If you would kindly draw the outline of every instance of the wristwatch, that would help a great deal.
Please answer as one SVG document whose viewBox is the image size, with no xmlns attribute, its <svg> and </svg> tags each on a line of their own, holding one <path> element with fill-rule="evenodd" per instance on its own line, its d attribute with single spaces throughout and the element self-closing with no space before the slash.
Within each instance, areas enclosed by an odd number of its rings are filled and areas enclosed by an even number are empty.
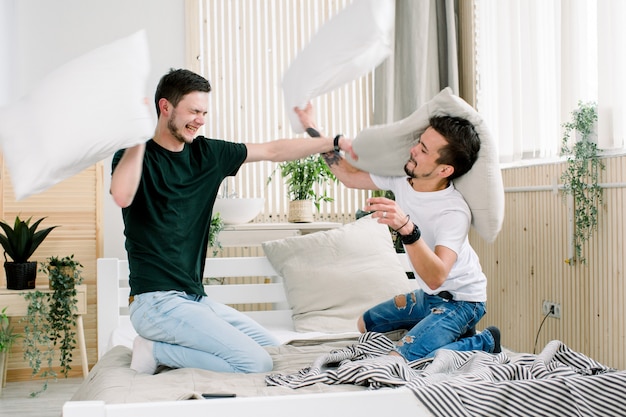
<svg viewBox="0 0 626 417">
<path fill-rule="evenodd" d="M 401 240 L 404 245 L 408 245 L 412 244 L 416 242 L 420 239 L 421 235 L 421 232 L 418 226 L 414 224 L 414 226 L 412 232 L 407 235 L 399 235 L 401 236 Z"/>
<path fill-rule="evenodd" d="M 337 134 L 339 135 L 336 135 L 333 141 L 334 151 L 335 152 L 340 152 L 339 141 L 342 136 L 344 136 L 341 134 Z"/>
</svg>

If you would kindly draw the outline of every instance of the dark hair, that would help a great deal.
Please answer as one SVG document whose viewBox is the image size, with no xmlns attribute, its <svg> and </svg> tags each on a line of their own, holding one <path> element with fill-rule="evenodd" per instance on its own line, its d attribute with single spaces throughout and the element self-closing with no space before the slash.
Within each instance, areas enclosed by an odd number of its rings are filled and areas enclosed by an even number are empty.
<svg viewBox="0 0 626 417">
<path fill-rule="evenodd" d="M 211 87 L 208 80 L 201 76 L 191 71 L 184 69 L 170 69 L 170 71 L 161 78 L 155 92 L 155 101 L 157 116 L 160 116 L 159 101 L 162 98 L 166 98 L 175 108 L 185 95 L 195 91 L 204 92 L 211 92 Z"/>
<path fill-rule="evenodd" d="M 448 144 L 439 150 L 439 156 L 437 163 L 450 165 L 454 167 L 454 171 L 448 180 L 452 180 L 461 176 L 468 172 L 476 161 L 478 157 L 478 153 L 480 149 L 480 139 L 472 123 L 465 119 L 459 117 L 449 116 L 434 116 L 430 118 L 430 126 L 447 140 Z"/>
</svg>

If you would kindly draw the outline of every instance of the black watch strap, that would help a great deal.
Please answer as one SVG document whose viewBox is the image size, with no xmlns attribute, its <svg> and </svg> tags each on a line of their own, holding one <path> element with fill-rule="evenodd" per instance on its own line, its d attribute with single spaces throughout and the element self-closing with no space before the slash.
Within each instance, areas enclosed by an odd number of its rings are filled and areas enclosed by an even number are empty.
<svg viewBox="0 0 626 417">
<path fill-rule="evenodd" d="M 336 135 L 333 141 L 334 151 L 336 152 L 340 152 L 339 141 L 342 136 L 344 136 L 341 134 L 337 134 L 339 135 Z"/>
<path fill-rule="evenodd" d="M 420 239 L 421 235 L 421 232 L 418 226 L 414 224 L 414 227 L 411 233 L 407 235 L 401 235 L 401 240 L 404 245 L 408 245 L 412 244 L 416 242 Z"/>
</svg>

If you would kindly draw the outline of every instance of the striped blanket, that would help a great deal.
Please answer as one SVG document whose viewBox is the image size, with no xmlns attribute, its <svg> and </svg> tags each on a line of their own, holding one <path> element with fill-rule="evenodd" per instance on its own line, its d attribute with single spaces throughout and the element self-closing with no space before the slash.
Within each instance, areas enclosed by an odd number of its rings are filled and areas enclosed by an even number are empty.
<svg viewBox="0 0 626 417">
<path fill-rule="evenodd" d="M 398 356 L 389 354 L 395 343 L 380 333 L 365 333 L 355 345 L 333 351 L 320 357 L 310 366 L 294 374 L 271 374 L 266 377 L 266 385 L 298 388 L 318 383 L 327 384 L 356 384 L 374 389 L 404 386 L 409 388 L 435 416 L 626 416 L 626 371 L 617 371 L 569 348 L 559 341 L 551 341 L 539 355 L 502 353 L 496 355 L 478 351 L 464 352 L 441 350 L 432 358 L 409 362 Z"/>
</svg>

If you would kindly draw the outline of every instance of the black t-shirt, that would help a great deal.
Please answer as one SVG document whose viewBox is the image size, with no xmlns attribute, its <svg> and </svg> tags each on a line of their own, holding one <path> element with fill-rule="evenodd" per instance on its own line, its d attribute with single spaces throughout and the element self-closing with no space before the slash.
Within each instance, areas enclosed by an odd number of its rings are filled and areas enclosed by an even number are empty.
<svg viewBox="0 0 626 417">
<path fill-rule="evenodd" d="M 131 205 L 121 210 L 125 226 L 126 248 L 129 262 L 131 295 L 155 291 L 177 290 L 193 294 L 205 295 L 202 280 L 208 243 L 208 236 L 213 206 L 221 183 L 225 177 L 235 175 L 247 156 L 247 147 L 243 144 L 199 137 L 190 144 L 186 144 L 182 152 L 170 152 L 150 139 L 146 144 L 142 176 L 137 192 Z M 120 149 L 114 156 L 112 166 L 114 171 L 125 150 Z"/>
</svg>

